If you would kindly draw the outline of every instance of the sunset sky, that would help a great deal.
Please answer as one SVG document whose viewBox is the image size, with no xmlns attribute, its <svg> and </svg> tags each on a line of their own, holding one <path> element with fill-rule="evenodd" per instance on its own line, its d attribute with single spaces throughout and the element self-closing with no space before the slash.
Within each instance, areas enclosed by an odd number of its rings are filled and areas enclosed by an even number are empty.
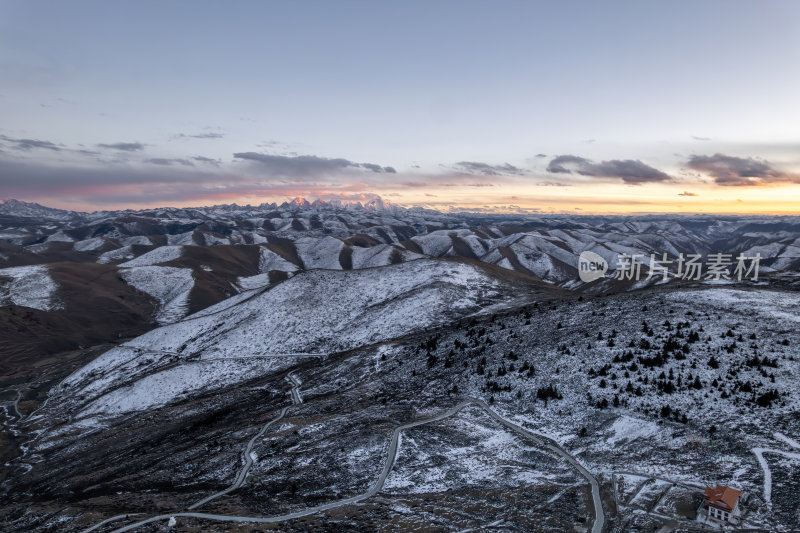
<svg viewBox="0 0 800 533">
<path fill-rule="evenodd" d="M 780 1 L 392 2 L 285 2 L 71 1 L 0 0 L 0 196 L 79 210 L 283 201 L 292 197 L 366 199 L 379 195 L 399 205 L 455 210 L 603 213 L 685 212 L 800 213 L 800 1 Z"/>
</svg>

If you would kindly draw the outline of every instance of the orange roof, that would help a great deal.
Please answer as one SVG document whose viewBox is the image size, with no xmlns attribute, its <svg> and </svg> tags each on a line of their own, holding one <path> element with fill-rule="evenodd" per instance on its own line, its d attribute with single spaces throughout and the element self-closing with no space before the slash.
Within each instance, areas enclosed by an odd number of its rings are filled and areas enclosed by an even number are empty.
<svg viewBox="0 0 800 533">
<path fill-rule="evenodd" d="M 743 492 L 726 486 L 717 484 L 715 488 L 710 487 L 706 487 L 703 495 L 707 503 L 714 506 L 731 511 L 735 508 L 739 498 L 742 496 Z"/>
</svg>

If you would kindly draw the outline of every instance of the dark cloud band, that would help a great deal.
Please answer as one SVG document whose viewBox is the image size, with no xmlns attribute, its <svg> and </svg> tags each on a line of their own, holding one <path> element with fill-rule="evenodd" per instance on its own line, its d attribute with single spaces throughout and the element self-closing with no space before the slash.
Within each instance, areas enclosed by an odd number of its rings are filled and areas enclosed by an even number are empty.
<svg viewBox="0 0 800 533">
<path fill-rule="evenodd" d="M 482 162 L 466 161 L 456 162 L 454 166 L 455 170 L 476 174 L 491 176 L 514 175 L 520 175 L 527 174 L 525 170 L 507 163 L 500 165 L 494 165 Z"/>
<path fill-rule="evenodd" d="M 290 177 L 295 176 L 303 177 L 322 174 L 324 175 L 340 173 L 348 169 L 363 169 L 378 173 L 397 173 L 393 167 L 380 165 L 372 163 L 358 163 L 342 158 L 326 158 L 310 155 L 288 156 L 250 152 L 233 153 L 233 158 L 252 161 L 271 174 Z"/>
<path fill-rule="evenodd" d="M 720 153 L 712 155 L 693 155 L 687 162 L 687 166 L 694 170 L 702 172 L 712 177 L 716 184 L 724 186 L 751 186 L 777 182 L 800 182 L 800 176 L 792 175 L 774 168 L 771 164 L 766 161 L 752 158 L 745 158 L 730 156 Z"/>
<path fill-rule="evenodd" d="M 4 135 L 0 135 L 0 139 L 11 144 L 11 148 L 14 149 L 24 151 L 28 151 L 32 149 L 45 149 L 53 151 L 62 151 L 61 147 L 52 142 L 34 139 L 18 138 L 12 138 Z"/>
<path fill-rule="evenodd" d="M 617 178 L 628 184 L 637 184 L 672 181 L 671 176 L 638 160 L 608 160 L 597 163 L 588 159 L 572 155 L 560 155 L 551 160 L 547 168 L 547 172 L 559 174 L 575 174 L 592 177 Z"/>
<path fill-rule="evenodd" d="M 115 150 L 131 152 L 140 151 L 144 149 L 145 145 L 141 143 L 137 142 L 120 142 L 116 143 L 112 143 L 108 144 L 103 143 L 95 145 L 99 148 L 111 149 Z"/>
</svg>

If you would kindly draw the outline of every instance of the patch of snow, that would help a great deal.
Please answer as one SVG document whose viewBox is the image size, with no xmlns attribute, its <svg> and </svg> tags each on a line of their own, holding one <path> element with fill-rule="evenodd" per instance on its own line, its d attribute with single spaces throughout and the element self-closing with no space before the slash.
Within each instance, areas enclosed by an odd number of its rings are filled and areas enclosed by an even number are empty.
<svg viewBox="0 0 800 533">
<path fill-rule="evenodd" d="M 191 269 L 183 268 L 156 266 L 139 266 L 119 270 L 120 274 L 125 281 L 137 289 L 150 295 L 157 299 L 161 305 L 156 315 L 156 320 L 161 324 L 168 324 L 176 322 L 185 316 L 188 309 L 188 301 L 190 292 L 194 285 L 194 281 Z"/>
<path fill-rule="evenodd" d="M 183 246 L 161 246 L 129 261 L 122 263 L 118 266 L 125 267 L 131 267 L 150 266 L 171 261 L 180 258 L 183 252 Z"/>
<path fill-rule="evenodd" d="M 57 284 L 52 278 L 46 265 L 15 267 L 0 269 L 0 306 L 11 305 L 18 305 L 46 311 L 52 311 L 62 309 L 64 304 L 57 300 L 55 294 L 58 288 Z M 7 280 L 3 278 L 11 278 Z"/>
<path fill-rule="evenodd" d="M 261 247 L 259 251 L 259 272 L 263 274 L 275 270 L 290 272 L 296 271 L 298 267 L 271 250 L 265 247 Z"/>
<path fill-rule="evenodd" d="M 136 236 L 126 237 L 121 239 L 121 243 L 126 246 L 137 245 L 151 246 L 153 243 L 149 238 L 145 236 L 138 235 Z"/>
<path fill-rule="evenodd" d="M 247 290 L 251 290 L 264 287 L 270 285 L 269 273 L 264 273 L 251 276 L 243 277 L 238 277 L 237 282 L 242 289 Z"/>
<path fill-rule="evenodd" d="M 73 246 L 73 250 L 82 252 L 98 250 L 100 248 L 104 245 L 106 241 L 103 237 L 97 237 L 75 242 Z"/>
<path fill-rule="evenodd" d="M 297 252 L 301 259 L 306 269 L 318 268 L 327 269 L 341 269 L 341 265 L 339 261 L 339 255 L 345 244 L 340 240 L 329 236 L 321 239 L 307 238 L 302 238 L 295 241 Z"/>
<path fill-rule="evenodd" d="M 113 390 L 91 402 L 80 416 L 113 415 L 146 409 L 167 404 L 183 397 L 198 389 L 213 390 L 226 386 L 234 381 L 251 379 L 281 366 L 281 359 L 265 359 L 237 360 L 222 360 L 186 362 L 174 367 L 151 374 L 122 388 Z"/>
<path fill-rule="evenodd" d="M 496 264 L 499 266 L 505 269 L 514 271 L 514 268 L 510 261 L 505 257 L 504 257 Z"/>
<path fill-rule="evenodd" d="M 167 235 L 167 245 L 194 245 L 196 244 L 193 239 L 193 231 L 186 232 L 174 235 Z"/>
<path fill-rule="evenodd" d="M 134 258 L 135 254 L 133 252 L 131 246 L 126 246 L 106 252 L 100 255 L 96 262 L 103 264 L 113 263 Z"/>
<path fill-rule="evenodd" d="M 352 247 L 352 268 L 356 269 L 390 265 L 391 261 L 392 255 L 396 249 L 400 254 L 403 261 L 409 261 L 423 258 L 424 256 L 407 250 L 398 248 L 390 245 L 382 244 L 367 248 L 357 247 Z"/>
<path fill-rule="evenodd" d="M 614 433 L 606 440 L 613 445 L 623 441 L 629 442 L 638 439 L 647 439 L 657 435 L 661 432 L 661 428 L 654 422 L 647 420 L 634 418 L 626 415 L 623 415 L 614 422 L 610 429 Z"/>
<path fill-rule="evenodd" d="M 679 291 L 668 294 L 668 298 L 684 302 L 690 302 L 703 301 L 727 311 L 746 308 L 753 319 L 760 317 L 767 320 L 781 319 L 795 323 L 800 322 L 800 294 L 792 292 L 760 290 L 756 291 L 720 288 L 701 290 Z"/>
<path fill-rule="evenodd" d="M 441 230 L 432 232 L 426 235 L 412 237 L 412 241 L 419 245 L 424 254 L 431 256 L 438 257 L 445 255 L 452 250 L 453 245 L 452 240 L 447 231 Z"/>
<path fill-rule="evenodd" d="M 211 246 L 222 245 L 226 245 L 231 244 L 231 240 L 226 237 L 218 237 L 212 234 L 208 233 L 203 233 L 203 238 L 206 245 Z"/>
<path fill-rule="evenodd" d="M 49 236 L 46 240 L 46 242 L 74 242 L 75 239 L 65 234 L 63 230 L 59 230 L 59 231 Z"/>
</svg>

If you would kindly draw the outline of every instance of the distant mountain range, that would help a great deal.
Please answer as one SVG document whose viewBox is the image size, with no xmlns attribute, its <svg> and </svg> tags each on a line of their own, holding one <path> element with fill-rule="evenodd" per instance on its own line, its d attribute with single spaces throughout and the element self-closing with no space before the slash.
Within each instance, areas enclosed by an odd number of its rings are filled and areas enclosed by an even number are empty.
<svg viewBox="0 0 800 533">
<path fill-rule="evenodd" d="M 185 208 L 174 208 L 170 207 L 136 210 L 123 210 L 84 212 L 66 210 L 48 207 L 34 202 L 27 202 L 14 199 L 0 200 L 0 216 L 40 218 L 55 220 L 93 220 L 135 214 L 150 216 L 154 214 L 169 216 L 170 213 L 177 213 L 177 217 L 184 213 L 204 213 L 208 214 L 227 213 L 242 213 L 262 210 L 291 209 L 335 210 L 340 209 L 351 211 L 357 210 L 399 212 L 406 211 L 430 211 L 420 208 L 403 208 L 379 197 L 371 199 L 365 202 L 335 199 L 328 201 L 318 199 L 311 202 L 302 197 L 297 197 L 290 201 L 279 204 L 275 203 L 262 203 L 257 206 L 232 204 L 222 204 L 209 206 Z"/>
<path fill-rule="evenodd" d="M 122 264 L 148 254 L 134 266 L 157 265 L 167 252 L 172 262 L 183 254 L 175 250 L 151 254 L 158 247 L 256 245 L 279 255 L 284 261 L 276 270 L 287 272 L 311 268 L 351 269 L 421 257 L 464 257 L 500 266 L 569 288 L 583 287 L 576 276 L 577 256 L 584 251 L 592 251 L 603 257 L 613 269 L 620 254 L 639 254 L 646 260 L 651 254 L 662 255 L 725 253 L 760 254 L 762 272 L 797 271 L 800 261 L 800 217 L 776 216 L 680 216 L 670 215 L 631 217 L 614 216 L 446 214 L 427 209 L 399 207 L 377 197 L 368 203 L 295 199 L 290 202 L 240 206 L 235 204 L 190 208 L 166 208 L 83 213 L 57 209 L 11 199 L 0 203 L 0 260 L 8 267 L 67 261 Z"/>
<path fill-rule="evenodd" d="M 67 317 L 64 329 L 49 327 L 60 343 L 75 345 L 84 342 L 72 334 L 89 330 L 68 325 L 85 313 L 86 300 L 104 311 L 97 324 L 110 316 L 136 331 L 172 322 L 241 292 L 273 285 L 299 272 L 316 269 L 347 270 L 377 267 L 427 258 L 475 262 L 505 270 L 557 288 L 595 293 L 643 288 L 663 281 L 661 276 L 647 277 L 649 257 L 715 253 L 761 255 L 760 280 L 787 286 L 800 285 L 800 217 L 774 216 L 619 216 L 446 214 L 421 208 L 406 209 L 377 198 L 365 203 L 322 202 L 297 198 L 290 202 L 240 206 L 235 204 L 190 208 L 168 208 L 80 213 L 14 200 L 0 202 L 0 315 L 13 305 Z M 589 283 L 580 280 L 577 268 L 580 253 L 591 250 L 609 264 L 607 275 Z M 641 279 L 615 279 L 615 269 L 622 254 L 639 255 L 643 262 Z M 37 334 L 17 343 L 18 348 L 30 341 L 37 347 L 44 337 Z M 106 326 L 91 336 L 94 341 L 109 336 Z"/>
</svg>

